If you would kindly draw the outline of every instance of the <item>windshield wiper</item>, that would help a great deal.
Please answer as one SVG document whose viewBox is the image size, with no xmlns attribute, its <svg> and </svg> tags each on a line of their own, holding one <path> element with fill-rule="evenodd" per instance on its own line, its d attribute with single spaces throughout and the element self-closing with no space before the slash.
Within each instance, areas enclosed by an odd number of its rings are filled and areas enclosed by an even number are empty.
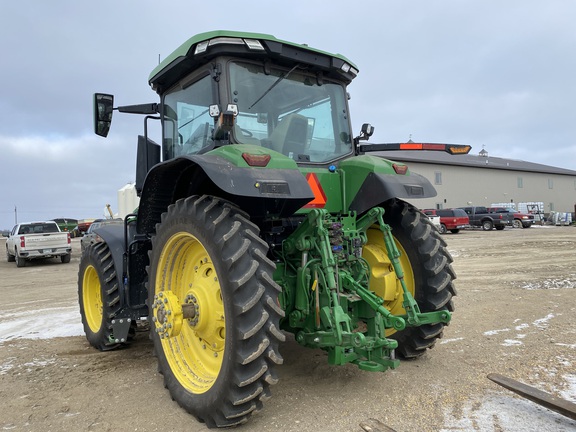
<svg viewBox="0 0 576 432">
<path fill-rule="evenodd" d="M 253 104 L 249 106 L 249 110 L 252 108 L 261 100 L 277 85 L 283 80 L 289 76 L 291 72 L 292 72 L 297 68 L 301 66 L 300 64 L 296 64 L 294 67 L 285 74 L 281 75 Z"/>
</svg>

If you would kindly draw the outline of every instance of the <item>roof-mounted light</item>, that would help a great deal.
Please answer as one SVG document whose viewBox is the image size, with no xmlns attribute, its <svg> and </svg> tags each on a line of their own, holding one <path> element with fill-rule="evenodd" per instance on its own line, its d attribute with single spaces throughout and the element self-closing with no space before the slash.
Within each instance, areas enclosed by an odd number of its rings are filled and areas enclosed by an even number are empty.
<svg viewBox="0 0 576 432">
<path fill-rule="evenodd" d="M 346 63 L 343 63 L 341 67 L 341 70 L 345 72 L 346 73 L 348 73 L 349 72 L 351 67 L 350 64 Z"/>
<path fill-rule="evenodd" d="M 246 45 L 249 49 L 254 50 L 259 50 L 264 51 L 264 48 L 259 40 L 253 39 L 246 39 L 230 37 L 219 37 L 200 42 L 197 44 L 194 53 L 195 55 L 203 53 L 207 51 L 208 47 L 222 44 L 235 45 Z"/>
<path fill-rule="evenodd" d="M 264 48 L 259 40 L 251 39 L 244 39 L 244 41 L 248 48 L 252 50 L 257 50 L 264 51 Z"/>
<path fill-rule="evenodd" d="M 208 46 L 210 41 L 203 41 L 199 43 L 196 46 L 194 53 L 195 55 L 203 53 L 207 50 Z"/>
</svg>

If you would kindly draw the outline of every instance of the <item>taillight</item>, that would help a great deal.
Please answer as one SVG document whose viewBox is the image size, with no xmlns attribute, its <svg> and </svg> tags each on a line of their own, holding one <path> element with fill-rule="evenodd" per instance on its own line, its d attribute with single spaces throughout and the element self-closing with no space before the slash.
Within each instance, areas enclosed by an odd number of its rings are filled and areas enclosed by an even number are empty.
<svg viewBox="0 0 576 432">
<path fill-rule="evenodd" d="M 407 165 L 398 164 L 394 163 L 392 166 L 395 172 L 400 175 L 405 175 L 407 171 L 408 167 Z"/>
<path fill-rule="evenodd" d="M 71 239 L 70 234 L 71 233 L 67 232 L 67 241 L 69 245 L 71 243 Z"/>
<path fill-rule="evenodd" d="M 272 157 L 268 154 L 257 154 L 243 153 L 242 156 L 243 158 L 249 166 L 262 167 L 266 167 Z"/>
<path fill-rule="evenodd" d="M 20 238 L 20 246 L 21 248 L 25 248 L 25 238 L 26 237 L 22 236 Z"/>
</svg>

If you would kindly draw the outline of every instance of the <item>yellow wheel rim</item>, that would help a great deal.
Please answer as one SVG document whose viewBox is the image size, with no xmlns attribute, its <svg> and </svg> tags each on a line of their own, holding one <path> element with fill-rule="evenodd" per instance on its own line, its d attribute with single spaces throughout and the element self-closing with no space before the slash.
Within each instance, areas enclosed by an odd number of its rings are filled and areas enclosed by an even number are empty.
<svg viewBox="0 0 576 432">
<path fill-rule="evenodd" d="M 85 318 L 90 329 L 93 333 L 97 333 L 101 328 L 103 316 L 103 306 L 100 281 L 96 269 L 90 264 L 85 270 L 83 276 L 82 293 L 83 291 L 83 306 Z"/>
<path fill-rule="evenodd" d="M 159 335 L 163 351 L 172 372 L 181 385 L 190 392 L 200 394 L 209 390 L 217 379 L 222 365 L 225 343 L 225 317 L 220 284 L 214 265 L 208 253 L 200 241 L 190 233 L 181 232 L 171 236 L 162 249 L 157 268 L 154 293 L 155 303 L 162 301 L 172 309 L 180 308 L 167 314 L 158 307 L 153 307 L 153 318 L 156 330 Z M 182 320 L 182 304 L 194 305 L 195 317 Z M 169 330 L 162 326 L 168 324 Z"/>
<path fill-rule="evenodd" d="M 392 263 L 387 253 L 382 232 L 378 227 L 374 227 L 367 230 L 368 243 L 363 247 L 363 256 L 370 266 L 370 283 L 369 288 L 384 300 L 384 306 L 394 315 L 404 315 L 406 312 L 402 305 L 403 301 L 403 291 L 400 282 L 396 277 Z M 401 254 L 399 259 L 404 273 L 404 281 L 409 292 L 414 296 L 415 294 L 415 286 L 414 275 L 411 264 L 406 252 L 400 243 L 394 238 L 395 243 Z M 395 333 L 395 329 L 387 329 L 386 336 Z"/>
</svg>

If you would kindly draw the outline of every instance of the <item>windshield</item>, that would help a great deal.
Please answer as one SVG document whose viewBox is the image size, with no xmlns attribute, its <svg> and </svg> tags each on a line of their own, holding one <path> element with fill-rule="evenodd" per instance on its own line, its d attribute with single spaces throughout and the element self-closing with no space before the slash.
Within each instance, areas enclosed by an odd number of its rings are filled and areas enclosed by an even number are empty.
<svg viewBox="0 0 576 432">
<path fill-rule="evenodd" d="M 236 142 L 240 143 L 260 145 L 278 151 L 299 162 L 325 163 L 336 159 L 353 151 L 344 86 L 321 79 L 297 65 L 291 69 L 281 70 L 268 67 L 266 71 L 263 65 L 235 62 L 230 64 L 230 79 L 231 101 L 239 107 L 233 134 Z"/>
</svg>

